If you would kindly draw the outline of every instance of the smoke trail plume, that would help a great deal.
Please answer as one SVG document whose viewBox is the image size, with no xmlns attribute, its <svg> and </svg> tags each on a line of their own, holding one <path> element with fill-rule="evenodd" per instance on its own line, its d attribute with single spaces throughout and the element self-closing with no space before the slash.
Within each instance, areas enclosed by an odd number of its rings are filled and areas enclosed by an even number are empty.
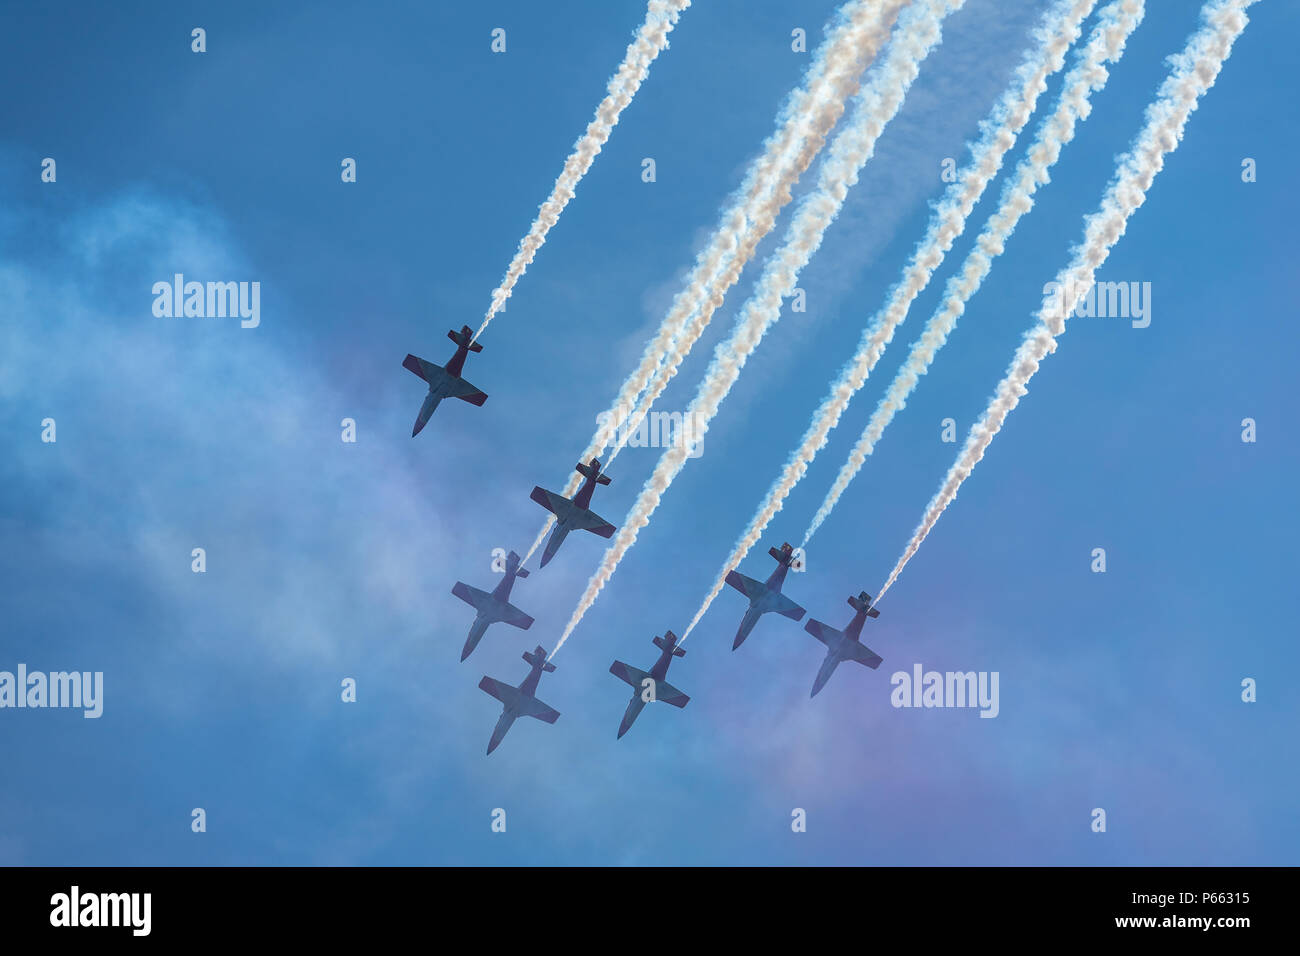
<svg viewBox="0 0 1300 956">
<path fill-rule="evenodd" d="M 839 24 L 819 50 L 810 78 L 782 109 L 782 129 L 767 141 L 765 148 L 724 217 L 726 225 L 716 230 L 708 247 L 700 253 L 686 287 L 678 293 L 655 338 L 649 342 L 637 367 L 625 382 L 608 414 L 611 419 L 622 420 L 628 408 L 637 403 L 620 434 L 625 437 L 636 430 L 654 400 L 662 393 L 755 252 L 758 244 L 771 231 L 781 210 L 792 200 L 792 188 L 823 146 L 825 139 L 843 114 L 845 101 L 858 92 L 862 74 L 886 40 L 906 0 L 849 4 L 841 11 Z M 597 433 L 589 452 L 599 454 L 614 435 Z M 611 462 L 624 445 L 616 440 Z M 649 388 L 648 394 L 638 403 L 638 395 Z"/>
<path fill-rule="evenodd" d="M 493 291 L 490 307 L 475 335 L 476 340 L 504 305 L 569 201 L 573 198 L 577 185 L 589 169 L 618 122 L 621 114 L 645 80 L 652 62 L 668 44 L 667 36 L 692 0 L 650 0 L 645 21 L 630 45 L 617 72 L 608 84 L 606 96 L 597 107 L 595 117 L 575 146 L 552 190 L 510 264 L 500 286 Z"/>
<path fill-rule="evenodd" d="M 1041 124 L 1036 137 L 1003 190 L 999 209 L 992 215 L 960 270 L 946 283 L 943 300 L 877 406 L 804 535 L 804 547 L 826 519 L 896 414 L 906 405 L 906 401 L 947 340 L 971 297 L 976 293 L 1022 217 L 1030 211 L 1038 188 L 1050 180 L 1049 171 L 1058 159 L 1062 148 L 1073 139 L 1077 122 L 1086 119 L 1091 110 L 1090 96 L 1108 82 L 1107 62 L 1115 62 L 1122 56 L 1126 41 L 1143 17 L 1143 0 L 1116 0 L 1105 7 L 1088 43 L 1066 77 L 1056 111 Z"/>
<path fill-rule="evenodd" d="M 865 327 L 858 350 L 833 383 L 798 446 L 735 545 L 701 605 L 683 633 L 683 642 L 702 618 L 725 584 L 726 575 L 743 561 L 826 442 L 855 393 L 862 388 L 897 327 L 907 316 L 911 303 L 924 288 L 963 229 L 970 214 L 1030 118 L 1050 76 L 1061 70 L 1067 51 L 1081 34 L 1081 24 L 1096 4 L 1096 0 L 1061 0 L 1047 12 L 1033 36 L 1034 44 L 1013 76 L 1012 82 L 981 126 L 980 138 L 971 146 L 971 158 L 935 209 L 926 232 L 884 306 Z"/>
<path fill-rule="evenodd" d="M 1071 262 L 1056 277 L 1064 293 L 1057 303 L 1045 303 L 981 419 L 973 426 L 967 441 L 879 594 L 888 591 L 981 458 L 1009 414 L 1015 408 L 1042 360 L 1057 348 L 1057 337 L 1065 331 L 1065 320 L 1094 284 L 1096 272 L 1125 232 L 1129 218 L 1144 202 L 1148 191 L 1169 153 L 1176 149 L 1191 113 L 1197 108 L 1200 97 L 1212 87 L 1235 42 L 1249 22 L 1244 10 L 1255 0 L 1213 0 L 1201 10 L 1203 23 L 1182 52 L 1170 58 L 1172 69 L 1146 112 L 1146 122 L 1129 152 L 1122 156 L 1097 212 L 1085 219 L 1085 240 L 1072 250 Z"/>
<path fill-rule="evenodd" d="M 939 41 L 941 19 L 962 6 L 965 0 L 919 0 L 900 17 L 897 30 L 885 58 L 855 101 L 854 116 L 835 138 L 820 169 L 816 188 L 803 200 L 781 246 L 767 262 L 753 294 L 744 305 L 730 337 L 716 348 L 714 358 L 686 414 L 705 429 L 767 329 L 778 319 L 783 299 L 793 291 L 799 272 L 819 247 L 826 228 L 834 219 L 863 166 L 871 156 L 882 129 L 897 112 L 919 69 L 920 63 Z M 663 454 L 597 569 L 556 646 L 557 651 L 582 618 L 654 512 L 662 496 L 681 469 L 689 451 L 685 443 L 676 443 Z"/>
<path fill-rule="evenodd" d="M 620 431 L 625 436 L 639 426 L 640 419 L 628 430 L 627 411 L 652 381 L 662 381 L 654 395 L 660 394 L 691 346 L 670 351 L 691 322 L 688 338 L 693 345 L 763 238 L 770 232 L 780 211 L 790 202 L 794 185 L 824 144 L 826 137 L 842 115 L 845 101 L 859 90 L 862 74 L 886 40 L 906 0 L 852 0 L 839 10 L 824 42 L 816 50 L 801 86 L 788 97 L 777 116 L 778 129 L 768 139 L 725 209 L 707 247 L 699 253 L 685 286 L 675 297 L 656 335 L 648 342 L 636 368 L 624 382 L 608 412 L 599 417 L 603 423 L 580 458 L 585 462 L 602 455 Z M 583 478 L 571 473 L 562 492 L 567 498 L 575 494 Z M 534 551 L 555 521 L 548 517 L 534 547 Z"/>
</svg>

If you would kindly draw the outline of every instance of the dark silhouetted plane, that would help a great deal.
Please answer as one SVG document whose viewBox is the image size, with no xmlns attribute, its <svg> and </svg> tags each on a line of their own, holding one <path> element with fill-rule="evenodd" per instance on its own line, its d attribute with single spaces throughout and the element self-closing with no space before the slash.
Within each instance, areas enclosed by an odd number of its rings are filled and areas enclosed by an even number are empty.
<svg viewBox="0 0 1300 956">
<path fill-rule="evenodd" d="M 749 606 L 743 617 L 733 643 L 733 650 L 739 647 L 749 635 L 759 618 L 764 614 L 773 611 L 796 621 L 802 619 L 806 610 L 781 594 L 781 588 L 793 560 L 793 549 L 789 543 L 783 543 L 780 549 L 769 548 L 769 554 L 779 563 L 765 583 L 741 574 L 734 570 L 729 571 L 726 577 L 726 583 L 749 598 Z"/>
<path fill-rule="evenodd" d="M 621 738 L 631 726 L 648 701 L 661 701 L 682 709 L 688 702 L 689 697 L 666 682 L 665 678 L 672 659 L 685 655 L 685 650 L 677 646 L 678 638 L 668 630 L 663 638 L 655 636 L 652 643 L 661 648 L 661 655 L 648 673 L 616 660 L 610 667 L 610 672 L 633 688 L 633 694 L 618 730 L 617 738 Z"/>
<path fill-rule="evenodd" d="M 557 523 L 548 540 L 539 566 L 544 567 L 554 555 L 568 534 L 574 530 L 587 530 L 606 538 L 611 537 L 616 528 L 588 508 L 596 485 L 609 485 L 612 479 L 601 473 L 599 459 L 593 458 L 588 465 L 578 464 L 575 470 L 584 476 L 585 480 L 574 498 L 570 499 L 536 485 L 529 496 L 557 517 Z"/>
<path fill-rule="evenodd" d="M 529 572 L 521 568 L 519 555 L 512 550 L 507 556 L 504 577 L 490 593 L 472 587 L 462 582 L 457 581 L 452 590 L 453 595 L 476 608 L 478 613 L 469 631 L 460 660 L 464 661 L 473 651 L 491 623 L 503 622 L 527 630 L 535 620 L 509 603 L 511 591 L 517 577 L 527 577 Z"/>
<path fill-rule="evenodd" d="M 487 749 L 487 754 L 491 754 L 498 746 L 516 719 L 521 716 L 533 717 L 552 725 L 560 716 L 559 712 L 537 699 L 535 695 L 542 671 L 552 672 L 557 668 L 547 661 L 547 652 L 539 644 L 533 652 L 524 652 L 521 658 L 530 664 L 530 671 L 518 687 L 484 676 L 478 686 L 503 704 L 503 711 L 495 727 Z"/>
<path fill-rule="evenodd" d="M 482 351 L 483 346 L 474 342 L 472 330 L 466 324 L 459 332 L 448 330 L 448 337 L 457 344 L 457 350 L 444 369 L 408 353 L 402 365 L 425 381 L 430 386 L 412 431 L 412 438 L 421 431 L 443 398 L 458 398 L 481 407 L 488 396 L 460 376 L 468 353 Z"/>
<path fill-rule="evenodd" d="M 816 620 L 809 620 L 804 628 L 827 647 L 826 655 L 814 683 L 810 697 L 815 696 L 822 689 L 841 661 L 852 660 L 874 669 L 880 665 L 883 659 L 860 642 L 860 633 L 867 617 L 877 618 L 880 612 L 871 606 L 872 597 L 864 591 L 856 597 L 850 596 L 847 603 L 855 609 L 855 614 L 843 632 Z"/>
</svg>

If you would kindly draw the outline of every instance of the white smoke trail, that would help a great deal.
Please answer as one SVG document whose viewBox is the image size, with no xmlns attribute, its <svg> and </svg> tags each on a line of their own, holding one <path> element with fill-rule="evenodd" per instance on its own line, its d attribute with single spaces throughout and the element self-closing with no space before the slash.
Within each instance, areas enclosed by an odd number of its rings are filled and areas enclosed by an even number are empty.
<svg viewBox="0 0 1300 956">
<path fill-rule="evenodd" d="M 607 86 L 607 94 L 597 108 L 595 117 L 575 146 L 552 190 L 509 265 L 501 284 L 493 293 L 490 307 L 475 335 L 476 340 L 505 304 L 518 280 L 522 277 L 565 207 L 574 196 L 577 185 L 589 169 L 618 122 L 621 114 L 645 80 L 652 62 L 668 44 L 668 35 L 692 0 L 650 0 L 644 22 L 632 43 L 628 46 L 623 62 Z"/>
<path fill-rule="evenodd" d="M 1082 23 L 1098 0 L 1061 0 L 1047 12 L 1033 36 L 1033 46 L 1013 76 L 1012 82 L 981 126 L 980 138 L 971 147 L 971 158 L 937 205 L 926 232 L 884 306 L 865 327 L 858 350 L 834 382 L 798 446 L 735 545 L 701 605 L 683 633 L 683 643 L 725 585 L 726 575 L 742 562 L 825 444 L 854 394 L 862 388 L 897 327 L 906 318 L 911 304 L 924 288 L 965 226 L 967 219 L 1033 113 L 1050 77 L 1061 69 L 1067 52 L 1080 35 Z"/>
<path fill-rule="evenodd" d="M 919 0 L 902 15 L 885 59 L 855 101 L 854 116 L 835 138 L 820 169 L 816 187 L 802 202 L 781 246 L 768 261 L 752 295 L 743 306 L 730 337 L 717 348 L 712 362 L 685 416 L 697 424 L 701 435 L 767 330 L 779 317 L 782 301 L 793 291 L 799 272 L 820 246 L 825 230 L 834 219 L 861 170 L 872 154 L 881 131 L 897 112 L 925 57 L 940 40 L 942 18 L 963 6 L 964 0 Z M 654 512 L 662 496 L 681 469 L 690 450 L 685 442 L 672 445 L 662 456 L 598 567 L 556 646 L 557 652 L 595 599 Z"/>
<path fill-rule="evenodd" d="M 1116 0 L 1103 8 L 1099 21 L 1078 61 L 1067 74 L 1056 111 L 1042 123 L 1033 142 L 1003 190 L 999 209 L 992 215 L 960 270 L 946 283 L 943 300 L 877 406 L 805 533 L 803 547 L 820 527 L 869 456 L 889 423 L 901 409 L 951 334 L 971 297 L 976 293 L 1022 217 L 1030 211 L 1038 188 L 1050 180 L 1049 171 L 1058 159 L 1062 148 L 1073 139 L 1077 123 L 1089 116 L 1091 94 L 1104 87 L 1109 77 L 1105 64 L 1121 58 L 1128 38 L 1143 18 L 1143 0 Z"/>
<path fill-rule="evenodd" d="M 650 382 L 663 380 L 656 397 L 674 374 L 690 347 L 676 349 L 667 372 L 670 351 L 691 322 L 688 338 L 693 345 L 763 238 L 771 231 L 781 210 L 790 202 L 794 185 L 823 146 L 825 139 L 842 115 L 845 101 L 858 91 L 862 74 L 887 38 L 906 0 L 852 0 L 839 10 L 824 42 L 816 49 L 801 86 L 788 97 L 777 116 L 778 129 L 769 137 L 722 215 L 707 247 L 699 253 L 684 288 L 676 295 L 657 333 L 647 344 L 636 368 L 623 383 L 609 411 L 600 416 L 602 424 L 579 460 L 601 456 L 627 420 L 627 411 Z M 555 523 L 553 516 L 547 518 L 528 556 L 532 555 Z M 561 493 L 572 498 L 583 478 L 573 473 Z"/>
<path fill-rule="evenodd" d="M 1125 232 L 1129 217 L 1144 203 L 1147 192 L 1167 157 L 1180 143 L 1185 126 L 1200 97 L 1212 87 L 1235 42 L 1249 22 L 1244 11 L 1255 0 L 1213 0 L 1202 9 L 1203 25 L 1189 40 L 1183 52 L 1170 58 L 1171 72 L 1158 91 L 1156 100 L 1147 108 L 1145 124 L 1129 152 L 1122 156 L 1097 212 L 1085 219 L 1085 240 L 1073 249 L 1070 262 L 1057 278 L 1063 293 L 1058 302 L 1045 304 L 980 420 L 973 426 L 965 444 L 880 593 L 887 592 L 969 476 L 1009 414 L 1015 408 L 1042 360 L 1057 348 L 1057 337 L 1065 331 L 1065 320 L 1094 284 L 1096 272 Z"/>
<path fill-rule="evenodd" d="M 843 114 L 845 101 L 858 91 L 863 71 L 884 44 L 906 0 L 881 0 L 845 5 L 838 24 L 821 48 L 803 88 L 795 93 L 783 109 L 783 128 L 766 142 L 764 152 L 747 177 L 724 218 L 726 225 L 716 230 L 708 247 L 700 253 L 686 287 L 678 293 L 656 336 L 647 344 L 637 368 L 624 384 L 606 416 L 612 421 L 629 422 L 619 433 L 610 462 L 619 453 L 628 435 L 635 431 L 655 398 L 663 391 L 762 241 L 771 230 L 781 210 L 792 200 L 792 188 L 820 150 L 828 134 Z M 598 431 L 588 452 L 599 455 L 615 436 Z M 649 387 L 652 395 L 638 403 L 638 395 Z M 629 419 L 626 412 L 635 402 L 637 406 Z"/>
</svg>

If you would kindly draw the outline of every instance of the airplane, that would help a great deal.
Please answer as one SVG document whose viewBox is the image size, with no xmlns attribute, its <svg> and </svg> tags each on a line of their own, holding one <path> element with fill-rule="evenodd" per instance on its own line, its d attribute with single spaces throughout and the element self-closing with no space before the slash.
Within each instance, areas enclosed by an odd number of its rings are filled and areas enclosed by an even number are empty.
<svg viewBox="0 0 1300 956">
<path fill-rule="evenodd" d="M 793 549 L 789 543 L 783 543 L 780 549 L 769 548 L 769 554 L 778 562 L 778 566 L 764 583 L 731 570 L 726 576 L 726 583 L 749 598 L 749 606 L 743 617 L 733 643 L 733 650 L 737 649 L 749 635 L 757 621 L 763 614 L 774 611 L 795 621 L 802 619 L 806 610 L 780 593 L 787 572 L 793 561 Z"/>
<path fill-rule="evenodd" d="M 510 593 L 517 577 L 527 577 L 530 572 L 520 567 L 520 557 L 512 550 L 507 557 L 504 577 L 490 593 L 472 587 L 458 580 L 452 590 L 453 595 L 476 608 L 478 613 L 469 631 L 460 660 L 464 661 L 474 650 L 489 626 L 494 623 L 503 622 L 526 631 L 535 620 L 509 603 Z"/>
<path fill-rule="evenodd" d="M 605 485 L 611 484 L 611 479 L 600 471 L 600 461 L 594 457 L 588 465 L 578 464 L 574 469 L 586 479 L 574 498 L 570 499 L 536 485 L 529 496 L 557 517 L 557 524 L 549 538 L 539 565 L 543 568 L 554 555 L 568 534 L 574 530 L 588 530 L 605 538 L 611 537 L 616 528 L 588 508 L 596 484 Z"/>
<path fill-rule="evenodd" d="M 666 682 L 665 677 L 672 659 L 686 655 L 685 649 L 678 647 L 678 639 L 671 631 L 667 631 L 664 637 L 655 636 L 652 642 L 663 650 L 649 673 L 640 670 L 617 660 L 611 664 L 610 672 L 633 688 L 633 695 L 628 705 L 616 736 L 620 738 L 625 734 L 642 710 L 646 702 L 643 695 L 647 689 L 652 689 L 654 699 L 681 708 L 687 704 L 690 698 Z M 650 685 L 646 685 L 646 680 L 651 681 Z"/>
<path fill-rule="evenodd" d="M 860 642 L 861 629 L 867 617 L 877 618 L 880 612 L 871 606 L 872 597 L 863 590 L 857 597 L 851 596 L 847 600 L 856 613 L 843 632 L 815 620 L 809 620 L 804 627 L 807 631 L 827 646 L 826 656 L 815 680 L 810 697 L 816 696 L 842 661 L 853 660 L 875 670 L 883 659 Z"/>
<path fill-rule="evenodd" d="M 459 398 L 477 406 L 482 406 L 488 396 L 461 377 L 463 366 L 469 352 L 481 352 L 483 346 L 473 341 L 473 332 L 466 324 L 459 332 L 448 330 L 448 337 L 457 344 L 457 349 L 445 368 L 408 354 L 401 364 L 429 384 L 429 392 L 425 398 L 412 432 L 412 438 L 422 430 L 443 398 Z"/>
<path fill-rule="evenodd" d="M 521 684 L 515 687 L 486 676 L 479 682 L 479 687 L 502 703 L 503 710 L 491 737 L 486 754 L 491 754 L 498 746 L 516 719 L 521 716 L 530 716 L 552 725 L 560 716 L 559 712 L 537 699 L 535 693 L 542 673 L 555 671 L 555 665 L 547 661 L 547 651 L 539 644 L 532 653 L 525 651 L 521 658 L 530 664 L 530 671 Z"/>
</svg>

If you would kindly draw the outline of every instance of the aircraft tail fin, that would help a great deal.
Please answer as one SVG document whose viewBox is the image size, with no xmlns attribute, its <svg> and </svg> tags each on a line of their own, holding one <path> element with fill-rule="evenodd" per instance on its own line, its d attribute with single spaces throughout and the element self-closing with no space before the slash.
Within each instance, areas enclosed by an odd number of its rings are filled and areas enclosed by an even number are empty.
<svg viewBox="0 0 1300 956">
<path fill-rule="evenodd" d="M 793 549 L 788 542 L 783 544 L 780 549 L 773 547 L 768 549 L 770 556 L 783 566 L 790 566 L 793 560 Z"/>
<path fill-rule="evenodd" d="M 666 638 L 657 636 L 653 638 L 653 643 L 662 650 L 672 646 L 672 653 L 673 657 L 684 657 L 686 652 L 685 649 L 677 646 L 677 638 L 670 630 L 666 634 Z"/>
<path fill-rule="evenodd" d="M 557 666 L 547 661 L 547 651 L 539 644 L 532 653 L 527 651 L 523 653 L 522 658 L 529 664 L 534 666 L 540 663 L 544 672 L 554 672 Z"/>
<path fill-rule="evenodd" d="M 598 459 L 592 459 L 591 463 L 585 465 L 580 463 L 575 466 L 575 470 L 586 478 L 594 478 L 597 484 L 602 485 L 610 485 L 612 480 L 600 471 L 600 463 Z"/>
<path fill-rule="evenodd" d="M 868 617 L 875 618 L 879 618 L 879 611 L 871 606 L 872 598 L 867 592 L 863 591 L 857 596 L 849 596 L 848 602 L 856 611 L 864 611 Z"/>
<path fill-rule="evenodd" d="M 465 324 L 460 331 L 450 330 L 447 333 L 448 338 L 459 346 L 466 346 L 469 351 L 477 353 L 482 351 L 483 345 L 473 341 L 473 331 Z"/>
<path fill-rule="evenodd" d="M 530 572 L 524 568 L 520 567 L 521 559 L 517 552 L 511 550 L 507 556 L 507 570 L 514 570 L 517 577 L 523 578 L 528 576 Z"/>
</svg>

